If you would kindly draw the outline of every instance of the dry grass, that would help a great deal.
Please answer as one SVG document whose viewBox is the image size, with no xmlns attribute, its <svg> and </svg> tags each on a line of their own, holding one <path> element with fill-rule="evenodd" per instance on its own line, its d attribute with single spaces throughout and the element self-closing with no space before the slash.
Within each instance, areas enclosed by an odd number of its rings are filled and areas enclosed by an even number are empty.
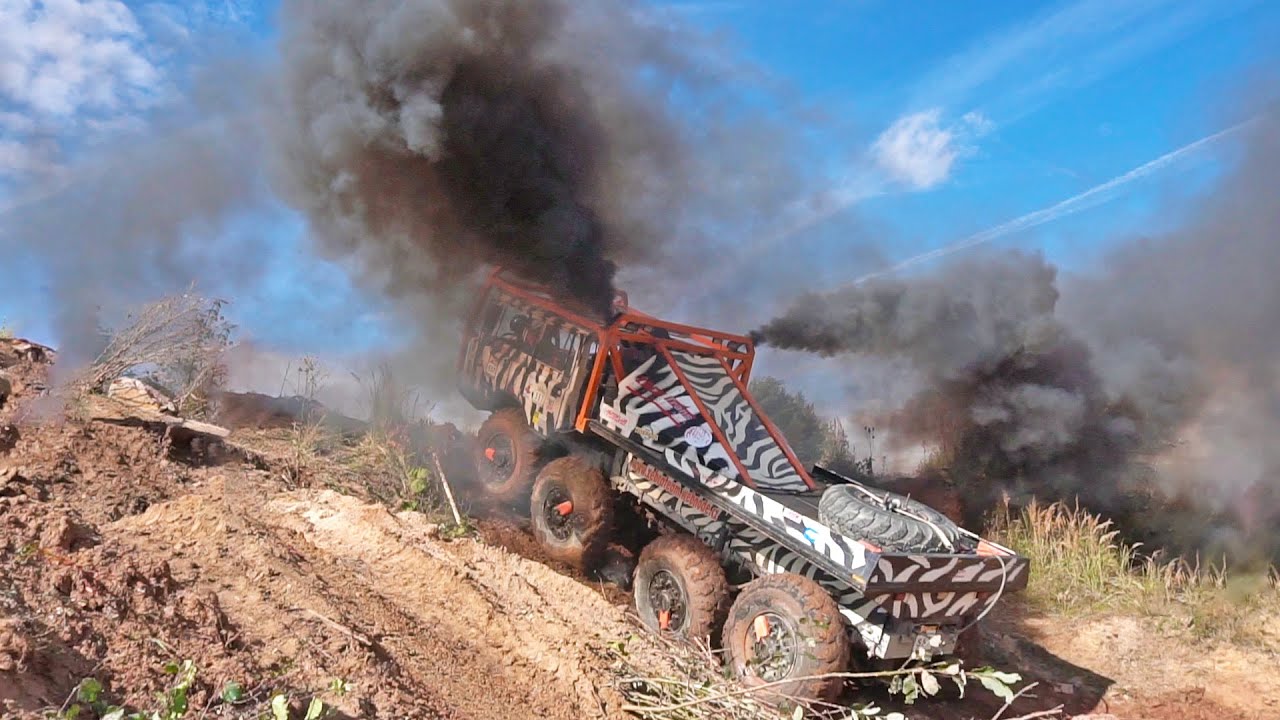
<svg viewBox="0 0 1280 720">
<path fill-rule="evenodd" d="M 168 296 L 131 312 L 122 328 L 104 331 L 107 345 L 90 366 L 72 381 L 73 395 L 102 391 L 114 380 L 131 373 L 149 377 L 170 392 L 180 410 L 189 415 L 199 414 L 206 409 L 209 394 L 224 381 L 226 371 L 221 361 L 224 353 L 230 346 L 233 327 L 222 315 L 223 301 L 204 297 L 190 292 L 180 295 Z"/>
<path fill-rule="evenodd" d="M 1141 553 L 1139 547 L 1122 543 L 1111 523 L 1101 517 L 1062 503 L 1046 505 L 1033 503 L 1015 514 L 1006 509 L 996 515 L 993 532 L 998 539 L 1031 559 L 1033 572 L 1025 595 L 1030 602 L 1048 611 L 1074 616 L 1100 612 L 1124 612 L 1170 619 L 1169 627 L 1187 630 L 1195 637 L 1244 644 L 1272 642 L 1253 631 L 1261 624 L 1280 616 L 1280 575 L 1275 568 L 1260 570 L 1228 570 L 1223 565 L 1201 564 L 1181 559 L 1167 560 Z"/>
<path fill-rule="evenodd" d="M 359 433 L 337 431 L 317 399 L 328 377 L 317 358 L 305 357 L 285 377 L 280 391 L 291 385 L 295 396 L 302 398 L 310 409 L 272 443 L 291 485 L 318 484 L 344 493 L 372 500 L 399 510 L 417 510 L 439 519 L 445 533 L 466 534 L 472 530 L 467 519 L 452 513 L 435 459 L 425 441 L 429 434 L 431 405 L 421 410 L 415 391 L 396 377 L 388 365 L 381 365 L 366 377 L 353 374 L 364 390 L 371 415 Z"/>
</svg>

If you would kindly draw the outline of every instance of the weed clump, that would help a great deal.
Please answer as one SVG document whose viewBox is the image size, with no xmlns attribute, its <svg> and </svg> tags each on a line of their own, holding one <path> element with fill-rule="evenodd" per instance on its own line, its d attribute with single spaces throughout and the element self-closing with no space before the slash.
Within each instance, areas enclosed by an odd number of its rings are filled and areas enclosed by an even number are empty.
<svg viewBox="0 0 1280 720">
<path fill-rule="evenodd" d="M 1269 617 L 1280 617 L 1280 575 L 1276 568 L 1229 568 L 1223 563 L 1209 563 L 1142 553 L 1140 545 L 1122 542 L 1110 521 L 1072 505 L 1032 503 L 1015 512 L 1004 506 L 991 519 L 994 537 L 1030 559 L 1032 572 L 1024 597 L 1035 606 L 1071 616 L 1125 612 L 1170 619 L 1197 638 L 1252 645 L 1260 640 L 1250 629 Z"/>
</svg>

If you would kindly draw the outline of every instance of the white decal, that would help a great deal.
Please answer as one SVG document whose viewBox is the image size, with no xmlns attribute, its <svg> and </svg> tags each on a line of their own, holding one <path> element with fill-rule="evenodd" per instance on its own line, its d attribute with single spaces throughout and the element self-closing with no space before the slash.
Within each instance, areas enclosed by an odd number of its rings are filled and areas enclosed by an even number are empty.
<svg viewBox="0 0 1280 720">
<path fill-rule="evenodd" d="M 704 423 L 687 428 L 684 433 L 684 440 L 692 446 L 699 449 L 708 447 L 713 442 L 713 436 L 708 427 Z"/>
<path fill-rule="evenodd" d="M 602 404 L 600 412 L 601 419 L 608 425 L 612 427 L 624 435 L 629 435 L 635 427 L 636 421 L 635 417 L 621 412 L 611 405 L 606 404 Z"/>
</svg>

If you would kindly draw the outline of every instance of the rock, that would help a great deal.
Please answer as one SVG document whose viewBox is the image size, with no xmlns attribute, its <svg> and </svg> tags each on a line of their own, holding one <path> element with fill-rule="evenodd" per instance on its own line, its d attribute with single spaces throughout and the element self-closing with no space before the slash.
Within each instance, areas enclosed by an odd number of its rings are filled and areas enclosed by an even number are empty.
<svg viewBox="0 0 1280 720">
<path fill-rule="evenodd" d="M 46 363 L 51 362 L 55 353 L 51 348 L 19 338 L 0 338 L 0 368 L 12 367 L 21 363 Z"/>
<path fill-rule="evenodd" d="M 51 585 L 55 591 L 64 596 L 70 596 L 74 586 L 74 578 L 70 572 L 63 570 L 52 578 Z"/>
<path fill-rule="evenodd" d="M 4 407 L 8 399 L 12 394 L 13 390 L 11 382 L 1 370 L 0 372 L 0 408 Z"/>
<path fill-rule="evenodd" d="M 44 527 L 41 533 L 40 545 L 45 548 L 66 551 L 70 550 L 78 543 L 82 544 L 93 536 L 89 528 L 75 522 L 65 515 L 56 515 Z"/>
<path fill-rule="evenodd" d="M 129 407 L 161 413 L 176 413 L 176 408 L 173 399 L 158 389 L 136 378 L 128 377 L 120 377 L 111 382 L 107 390 L 107 396 Z"/>
<path fill-rule="evenodd" d="M 20 434 L 16 425 L 0 423 L 0 453 L 4 453 L 8 452 L 14 448 L 20 438 Z"/>
<path fill-rule="evenodd" d="M 21 672 L 26 670 L 26 661 L 31 656 L 32 647 L 20 623 L 12 619 L 0 619 L 0 672 Z"/>
</svg>

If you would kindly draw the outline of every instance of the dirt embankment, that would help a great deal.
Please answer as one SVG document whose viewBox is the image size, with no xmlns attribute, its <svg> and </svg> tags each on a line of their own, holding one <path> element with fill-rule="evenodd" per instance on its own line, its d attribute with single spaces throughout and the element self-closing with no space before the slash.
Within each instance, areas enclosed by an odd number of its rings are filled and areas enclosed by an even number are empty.
<svg viewBox="0 0 1280 720">
<path fill-rule="evenodd" d="M 83 677 L 100 679 L 111 702 L 149 709 L 174 678 L 161 670 L 166 663 L 193 660 L 198 672 L 190 703 L 206 717 L 250 717 L 277 690 L 291 696 L 297 718 L 311 697 L 319 697 L 344 718 L 624 718 L 610 665 L 609 643 L 638 634 L 622 590 L 545 566 L 519 524 L 497 519 L 482 522 L 480 538 L 447 539 L 422 513 L 400 512 L 324 488 L 323 474 L 304 488 L 262 454 L 194 453 L 152 430 L 32 413 L 30 402 L 43 385 L 33 359 L 6 370 L 13 389 L 0 413 L 0 717 L 34 718 L 64 706 Z M 1062 703 L 1070 713 L 1108 710 L 1123 718 L 1280 718 L 1274 656 L 1216 650 L 1197 654 L 1163 642 L 1140 621 L 1001 618 L 985 632 L 985 659 L 1042 683 L 1003 714 L 1009 718 Z M 999 702 L 974 688 L 963 701 L 923 702 L 906 709 L 911 717 L 986 718 L 999 711 Z M 642 636 L 627 643 L 634 663 L 660 675 L 669 666 L 657 648 Z M 244 686 L 244 700 L 233 704 L 217 698 L 230 681 Z"/>
<path fill-rule="evenodd" d="M 119 701 L 145 707 L 167 678 L 157 670 L 166 662 L 193 659 L 200 672 L 199 702 L 232 680 L 262 694 L 290 687 L 300 696 L 324 690 L 335 677 L 352 684 L 347 694 L 321 693 L 323 698 L 352 717 L 573 718 L 616 715 L 620 700 L 610 689 L 604 646 L 635 631 L 615 604 L 548 568 L 469 538 L 445 542 L 421 513 L 399 513 L 324 489 L 281 490 L 271 472 L 242 466 L 176 470 L 151 479 L 130 472 L 140 430 L 66 427 L 37 429 L 5 459 L 7 477 L 0 509 L 4 532 L 3 629 L 0 633 L 0 701 L 9 712 L 37 714 L 42 708 L 59 707 L 80 677 L 98 676 Z M 83 442 L 91 444 L 121 472 L 91 471 L 67 460 Z M 149 493 L 153 500 L 139 502 L 137 492 Z"/>
<path fill-rule="evenodd" d="M 282 487 L 282 473 L 258 460 L 256 466 L 228 453 L 219 464 L 200 464 L 147 429 L 23 415 L 10 403 L 0 424 L 18 419 L 15 439 L 0 454 L 0 717 L 36 717 L 64 706 L 82 677 L 98 678 L 111 702 L 147 709 L 174 678 L 161 670 L 166 663 L 193 660 L 198 672 L 190 703 L 212 716 L 243 716 L 277 690 L 289 693 L 298 709 L 315 695 L 347 717 L 548 718 L 616 717 L 622 700 L 611 687 L 605 646 L 636 631 L 617 604 L 540 564 L 472 538 L 444 539 L 422 513 L 399 512 L 325 489 Z M 245 701 L 232 705 L 215 699 L 230 681 L 245 688 Z M 661 669 L 663 660 L 640 639 L 628 647 Z"/>
</svg>

